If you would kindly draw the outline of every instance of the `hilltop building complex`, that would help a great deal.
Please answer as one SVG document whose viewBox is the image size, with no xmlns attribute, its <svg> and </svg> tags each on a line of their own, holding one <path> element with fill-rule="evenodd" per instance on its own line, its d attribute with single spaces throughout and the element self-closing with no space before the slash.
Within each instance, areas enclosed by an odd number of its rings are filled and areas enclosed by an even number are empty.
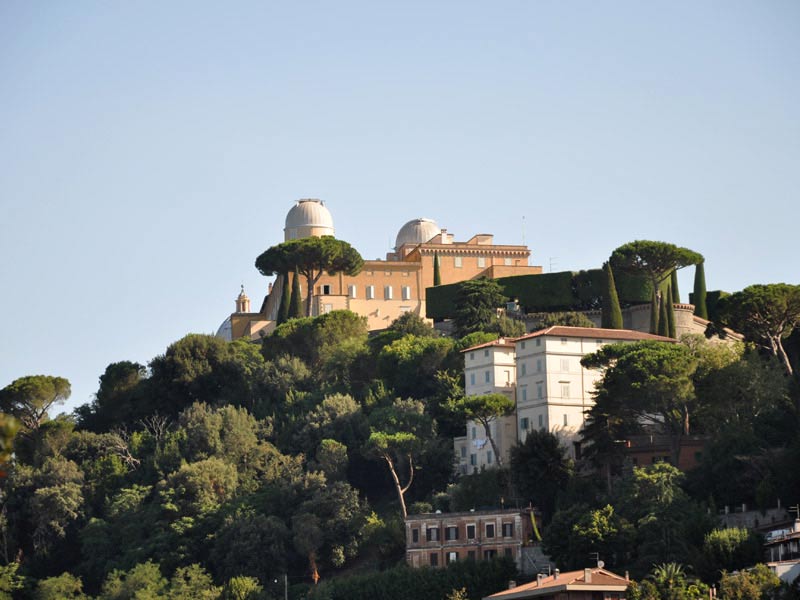
<svg viewBox="0 0 800 600">
<path fill-rule="evenodd" d="M 426 289 L 434 285 L 434 262 L 438 260 L 442 283 L 454 283 L 480 277 L 492 278 L 541 273 L 541 267 L 529 265 L 530 251 L 525 245 L 497 245 L 491 234 L 477 234 L 465 241 L 456 241 L 453 235 L 430 219 L 418 218 L 407 222 L 398 231 L 393 251 L 387 253 L 385 260 L 365 260 L 362 271 L 356 276 L 323 274 L 313 290 L 305 290 L 305 281 L 300 280 L 303 299 L 311 292 L 313 316 L 339 309 L 347 309 L 367 318 L 369 330 L 383 329 L 404 312 L 412 312 L 424 318 Z M 218 336 L 228 339 L 248 338 L 256 340 L 274 330 L 284 280 L 279 277 L 271 284 L 258 312 L 251 312 L 250 301 L 243 289 L 236 301 L 236 311 L 219 327 Z M 296 202 L 285 218 L 284 241 L 316 236 L 335 235 L 332 215 L 323 202 L 315 199 L 304 199 Z"/>
</svg>

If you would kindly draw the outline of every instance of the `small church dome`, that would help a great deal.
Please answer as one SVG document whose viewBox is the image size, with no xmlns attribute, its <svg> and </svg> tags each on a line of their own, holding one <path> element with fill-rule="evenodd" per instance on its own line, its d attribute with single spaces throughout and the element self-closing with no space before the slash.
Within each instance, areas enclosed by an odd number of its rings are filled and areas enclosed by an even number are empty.
<svg viewBox="0 0 800 600">
<path fill-rule="evenodd" d="M 427 242 L 440 233 L 442 232 L 434 220 L 423 218 L 418 218 L 407 222 L 399 231 L 396 239 L 395 250 L 397 251 L 403 246 L 409 244 L 418 244 Z"/>
<path fill-rule="evenodd" d="M 225 341 L 232 341 L 232 325 L 230 317 L 228 317 L 223 322 L 218 329 L 215 336 L 216 337 Z"/>
<path fill-rule="evenodd" d="M 321 200 L 315 199 L 301 199 L 291 208 L 286 217 L 285 226 L 285 239 L 287 240 L 313 236 L 334 235 L 334 228 L 332 215 Z"/>
</svg>

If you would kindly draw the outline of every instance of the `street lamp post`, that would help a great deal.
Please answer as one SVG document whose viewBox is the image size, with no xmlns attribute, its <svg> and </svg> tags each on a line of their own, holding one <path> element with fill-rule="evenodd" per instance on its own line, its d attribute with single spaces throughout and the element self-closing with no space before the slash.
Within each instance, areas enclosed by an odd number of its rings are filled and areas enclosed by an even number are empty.
<svg viewBox="0 0 800 600">
<path fill-rule="evenodd" d="M 284 582 L 284 600 L 288 600 L 288 574 L 285 573 L 283 578 Z M 279 580 L 277 578 L 273 580 L 275 581 L 273 582 L 277 584 Z"/>
</svg>

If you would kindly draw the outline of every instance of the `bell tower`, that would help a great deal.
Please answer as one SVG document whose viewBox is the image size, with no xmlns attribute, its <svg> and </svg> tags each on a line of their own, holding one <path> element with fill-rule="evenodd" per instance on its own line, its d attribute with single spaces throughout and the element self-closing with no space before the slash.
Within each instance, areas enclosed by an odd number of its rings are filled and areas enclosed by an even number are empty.
<svg viewBox="0 0 800 600">
<path fill-rule="evenodd" d="M 245 294 L 244 289 L 242 284 L 240 293 L 236 300 L 236 313 L 250 313 L 250 301 L 249 297 Z"/>
</svg>

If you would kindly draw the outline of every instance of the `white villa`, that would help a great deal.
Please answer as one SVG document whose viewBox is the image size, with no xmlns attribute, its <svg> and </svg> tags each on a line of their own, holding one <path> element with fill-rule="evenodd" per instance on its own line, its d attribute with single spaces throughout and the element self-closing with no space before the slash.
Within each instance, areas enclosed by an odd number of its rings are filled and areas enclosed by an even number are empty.
<svg viewBox="0 0 800 600">
<path fill-rule="evenodd" d="M 574 457 L 579 451 L 579 433 L 584 424 L 585 413 L 593 404 L 594 383 L 603 375 L 599 370 L 586 369 L 580 365 L 581 358 L 596 351 L 605 344 L 651 340 L 675 343 L 674 339 L 631 330 L 553 326 L 513 339 L 503 338 L 463 350 L 465 365 L 465 392 L 467 396 L 501 392 L 516 399 L 516 410 L 509 416 L 497 419 L 491 424 L 491 433 L 505 464 L 513 445 L 524 442 L 531 429 L 547 430 L 557 435 Z M 469 421 L 465 436 L 454 438 L 454 446 L 460 474 L 468 474 L 497 463 L 482 425 Z"/>
</svg>

